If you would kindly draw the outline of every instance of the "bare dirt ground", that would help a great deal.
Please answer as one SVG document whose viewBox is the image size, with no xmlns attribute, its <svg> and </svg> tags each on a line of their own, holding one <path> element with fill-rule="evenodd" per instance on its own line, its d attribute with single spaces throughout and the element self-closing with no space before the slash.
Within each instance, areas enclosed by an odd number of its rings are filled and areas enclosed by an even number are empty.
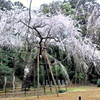
<svg viewBox="0 0 100 100">
<path fill-rule="evenodd" d="M 79 100 L 79 96 L 81 96 L 81 100 L 100 100 L 100 88 L 98 87 L 84 87 L 87 89 L 83 90 L 85 89 L 73 92 L 70 92 L 60 93 L 58 98 L 56 94 L 47 95 L 43 96 L 40 96 L 38 99 L 37 96 L 19 97 L 18 96 L 13 98 L 1 98 L 0 100 Z"/>
</svg>

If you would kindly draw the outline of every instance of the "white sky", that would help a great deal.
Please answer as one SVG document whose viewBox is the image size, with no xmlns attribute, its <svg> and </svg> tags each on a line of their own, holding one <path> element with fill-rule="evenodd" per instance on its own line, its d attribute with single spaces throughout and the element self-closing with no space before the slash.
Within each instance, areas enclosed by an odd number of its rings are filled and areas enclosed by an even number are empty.
<svg viewBox="0 0 100 100">
<path fill-rule="evenodd" d="M 97 0 L 98 3 L 100 3 L 100 0 Z"/>
<path fill-rule="evenodd" d="M 62 0 L 32 0 L 32 8 L 35 8 L 40 6 L 40 5 L 45 3 L 49 3 L 53 1 L 64 1 Z M 29 4 L 30 0 L 11 0 L 12 2 L 19 1 L 23 3 L 26 7 L 29 7 Z"/>
<path fill-rule="evenodd" d="M 36 8 L 40 6 L 40 5 L 45 3 L 49 3 L 53 1 L 65 1 L 63 0 L 32 0 L 32 8 Z M 31 0 L 11 0 L 12 2 L 19 1 L 23 3 L 26 7 L 29 7 L 29 1 Z M 97 0 L 98 3 L 100 3 L 100 0 Z"/>
</svg>

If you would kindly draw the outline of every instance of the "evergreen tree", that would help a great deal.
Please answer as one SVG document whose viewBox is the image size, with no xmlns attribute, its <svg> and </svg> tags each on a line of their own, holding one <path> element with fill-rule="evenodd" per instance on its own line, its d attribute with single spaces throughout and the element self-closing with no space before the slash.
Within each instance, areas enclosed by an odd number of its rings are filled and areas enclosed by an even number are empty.
<svg viewBox="0 0 100 100">
<path fill-rule="evenodd" d="M 21 8 L 25 8 L 25 7 L 21 2 L 17 1 L 18 2 L 14 2 L 14 6 L 15 6 L 20 9 Z"/>
<path fill-rule="evenodd" d="M 0 0 L 0 6 L 1 10 L 3 10 L 4 11 L 6 7 L 7 10 L 11 10 L 12 9 L 12 5 L 13 5 L 11 1 L 9 0 L 8 1 L 4 0 Z"/>
<path fill-rule="evenodd" d="M 65 2 L 67 3 L 64 3 L 61 5 L 62 13 L 66 15 L 69 15 L 74 13 L 74 9 L 72 9 L 72 5 L 71 7 L 70 2 Z"/>
</svg>

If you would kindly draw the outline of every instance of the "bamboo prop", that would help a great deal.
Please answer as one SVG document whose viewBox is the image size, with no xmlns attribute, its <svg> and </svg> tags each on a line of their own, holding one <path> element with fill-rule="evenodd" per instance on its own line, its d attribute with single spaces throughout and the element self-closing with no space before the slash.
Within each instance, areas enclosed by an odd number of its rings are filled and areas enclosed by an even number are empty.
<svg viewBox="0 0 100 100">
<path fill-rule="evenodd" d="M 43 83 L 44 95 L 46 94 L 45 83 L 44 79 L 43 82 Z"/>
<path fill-rule="evenodd" d="M 35 92 L 36 84 L 36 71 L 34 69 L 34 74 L 33 78 L 34 84 L 34 90 Z"/>
<path fill-rule="evenodd" d="M 52 90 L 50 81 L 49 72 L 47 67 L 47 63 L 46 66 L 46 70 L 49 83 L 49 85 L 51 93 L 52 93 Z M 46 62 L 45 61 L 45 63 L 46 63 Z"/>
<path fill-rule="evenodd" d="M 42 85 L 43 83 L 44 94 L 45 96 L 46 92 L 45 89 L 46 91 L 45 86 L 45 80 L 44 73 L 42 77 L 43 77 L 43 81 Z M 44 69 L 43 67 L 42 74 L 44 70 Z"/>
<path fill-rule="evenodd" d="M 39 49 L 37 52 L 37 98 L 39 98 Z"/>
<path fill-rule="evenodd" d="M 58 97 L 59 95 L 57 88 L 56 83 L 56 82 L 54 78 L 54 77 L 50 64 L 47 53 L 46 54 L 46 49 L 44 49 L 44 53 L 46 58 L 46 62 L 47 61 L 50 72 L 54 83 L 57 95 Z"/>
</svg>

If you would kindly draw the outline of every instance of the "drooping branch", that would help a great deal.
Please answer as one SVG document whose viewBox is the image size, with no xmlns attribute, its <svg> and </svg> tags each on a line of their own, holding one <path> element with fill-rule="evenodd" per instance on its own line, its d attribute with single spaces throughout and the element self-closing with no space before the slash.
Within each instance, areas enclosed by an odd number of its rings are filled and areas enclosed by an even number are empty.
<svg viewBox="0 0 100 100">
<path fill-rule="evenodd" d="M 59 64 L 61 66 L 64 76 L 68 82 L 69 84 L 70 82 L 69 76 L 66 70 L 64 65 L 62 65 L 62 63 L 50 55 L 48 54 L 49 57 L 54 60 L 56 65 Z"/>
</svg>

